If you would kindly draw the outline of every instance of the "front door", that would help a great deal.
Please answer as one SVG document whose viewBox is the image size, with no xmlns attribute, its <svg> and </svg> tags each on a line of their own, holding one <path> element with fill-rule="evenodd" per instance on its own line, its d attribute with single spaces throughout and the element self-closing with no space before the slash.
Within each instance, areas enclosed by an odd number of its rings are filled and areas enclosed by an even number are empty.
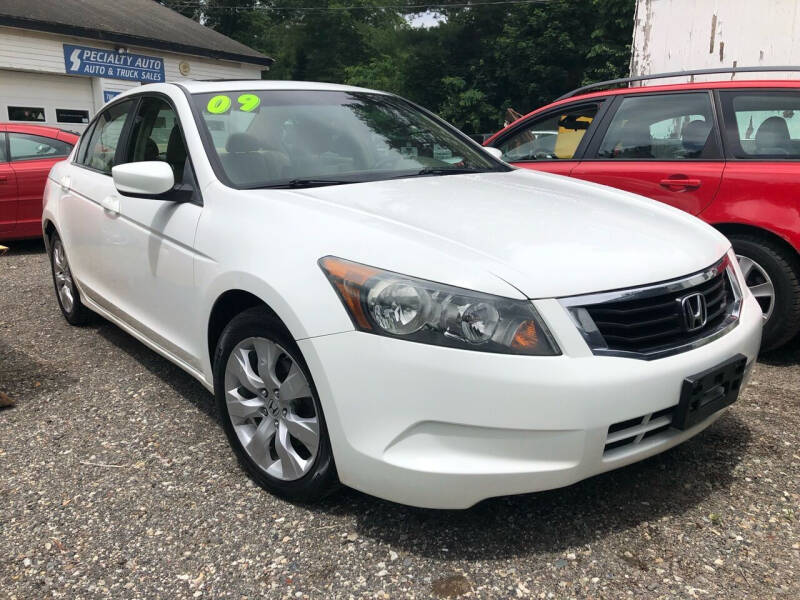
<svg viewBox="0 0 800 600">
<path fill-rule="evenodd" d="M 584 141 L 591 137 L 586 135 L 592 127 L 602 102 L 591 102 L 565 106 L 533 116 L 517 125 L 492 144 L 503 152 L 503 159 L 517 167 L 565 175 L 569 175 L 578 162 L 577 157 Z"/>
<path fill-rule="evenodd" d="M 170 99 L 161 95 L 143 97 L 137 107 L 121 162 L 164 161 L 171 165 L 177 186 L 171 191 L 157 198 L 139 198 L 116 193 L 118 209 L 112 225 L 116 242 L 106 248 L 109 258 L 116 266 L 121 318 L 172 355 L 196 369 L 200 369 L 200 358 L 186 352 L 195 334 L 198 298 L 194 288 L 194 237 L 202 210 L 202 204 L 193 175 L 179 119 Z"/>
<path fill-rule="evenodd" d="M 725 164 L 721 154 L 719 137 L 709 91 L 662 94 L 636 94 L 615 100 L 614 115 L 603 132 L 599 131 L 587 149 L 585 157 L 571 172 L 572 176 L 636 193 L 670 205 L 696 215 L 712 202 L 719 188 Z"/>
</svg>

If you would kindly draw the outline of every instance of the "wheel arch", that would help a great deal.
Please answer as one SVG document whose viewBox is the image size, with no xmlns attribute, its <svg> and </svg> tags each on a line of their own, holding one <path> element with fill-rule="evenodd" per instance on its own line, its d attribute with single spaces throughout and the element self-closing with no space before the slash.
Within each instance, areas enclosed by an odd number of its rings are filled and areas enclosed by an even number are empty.
<svg viewBox="0 0 800 600">
<path fill-rule="evenodd" d="M 51 219 L 45 218 L 42 223 L 43 237 L 44 243 L 48 252 L 50 249 L 50 240 L 53 234 L 57 233 L 57 229 L 55 225 Z"/>
<path fill-rule="evenodd" d="M 755 236 L 773 242 L 785 250 L 796 259 L 800 259 L 800 254 L 797 249 L 788 241 L 780 235 L 762 227 L 746 224 L 731 222 L 729 223 L 715 223 L 711 224 L 714 228 L 727 237 L 738 234 Z"/>
<path fill-rule="evenodd" d="M 218 296 L 213 305 L 208 318 L 207 333 L 208 355 L 210 363 L 213 369 L 213 359 L 217 344 L 222 333 L 227 325 L 235 316 L 248 309 L 259 306 L 270 312 L 284 328 L 286 333 L 294 339 L 285 322 L 269 304 L 256 294 L 243 289 L 229 289 Z"/>
</svg>

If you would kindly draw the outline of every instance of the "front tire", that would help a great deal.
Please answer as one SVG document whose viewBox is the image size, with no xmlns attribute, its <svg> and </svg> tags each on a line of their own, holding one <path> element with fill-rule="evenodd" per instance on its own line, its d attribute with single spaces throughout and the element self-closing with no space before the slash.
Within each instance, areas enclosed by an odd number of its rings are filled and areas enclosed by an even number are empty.
<svg viewBox="0 0 800 600">
<path fill-rule="evenodd" d="M 56 295 L 62 314 L 71 325 L 78 326 L 86 324 L 91 319 L 91 313 L 83 304 L 72 274 L 63 243 L 57 233 L 53 233 L 48 244 L 50 263 Z"/>
<path fill-rule="evenodd" d="M 310 373 L 299 349 L 280 321 L 264 307 L 256 307 L 239 314 L 226 326 L 219 339 L 214 358 L 214 383 L 217 408 L 230 443 L 242 466 L 260 486 L 277 495 L 293 501 L 312 502 L 320 499 L 336 489 L 338 480 L 322 409 Z"/>
<path fill-rule="evenodd" d="M 740 234 L 729 236 L 747 285 L 756 298 L 763 311 L 765 321 L 762 342 L 762 351 L 774 350 L 789 342 L 800 330 L 800 265 L 796 256 L 770 240 L 756 236 Z"/>
</svg>

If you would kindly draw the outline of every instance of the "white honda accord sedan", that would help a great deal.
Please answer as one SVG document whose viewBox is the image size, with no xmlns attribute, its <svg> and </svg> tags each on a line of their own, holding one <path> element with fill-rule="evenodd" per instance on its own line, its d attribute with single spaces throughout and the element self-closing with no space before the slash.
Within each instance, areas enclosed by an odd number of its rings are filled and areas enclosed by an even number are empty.
<svg viewBox="0 0 800 600">
<path fill-rule="evenodd" d="M 313 83 L 242 81 L 143 85 L 117 97 L 98 113 L 70 157 L 53 168 L 45 191 L 43 221 L 58 302 L 68 322 L 78 325 L 97 312 L 192 375 L 214 394 L 226 435 L 245 470 L 265 489 L 292 500 L 312 501 L 344 484 L 382 498 L 422 507 L 465 508 L 487 497 L 556 488 L 637 461 L 681 443 L 710 425 L 738 396 L 760 347 L 762 311 L 747 289 L 727 239 L 699 220 L 662 204 L 602 186 L 509 167 L 437 117 L 394 95 L 357 88 Z"/>
</svg>

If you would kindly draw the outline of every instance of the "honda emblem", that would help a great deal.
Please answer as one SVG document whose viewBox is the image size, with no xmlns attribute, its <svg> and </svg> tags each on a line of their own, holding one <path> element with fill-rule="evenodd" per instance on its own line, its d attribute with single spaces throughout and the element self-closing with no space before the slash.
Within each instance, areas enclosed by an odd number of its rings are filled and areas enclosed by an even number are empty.
<svg viewBox="0 0 800 600">
<path fill-rule="evenodd" d="M 687 332 L 692 332 L 700 329 L 706 325 L 708 319 L 707 304 L 704 294 L 697 292 L 679 299 L 683 319 L 684 327 Z"/>
</svg>

